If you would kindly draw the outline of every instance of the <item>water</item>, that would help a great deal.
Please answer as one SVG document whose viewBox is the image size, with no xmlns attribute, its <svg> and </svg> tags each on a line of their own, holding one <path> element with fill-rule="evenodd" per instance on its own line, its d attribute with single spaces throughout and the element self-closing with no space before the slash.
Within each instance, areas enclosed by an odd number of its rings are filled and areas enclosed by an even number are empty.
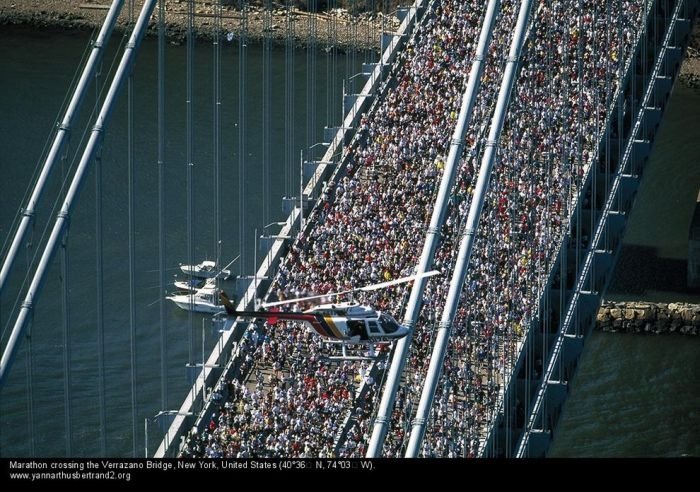
<svg viewBox="0 0 700 492">
<path fill-rule="evenodd" d="M 681 337 L 650 337 L 595 333 L 589 339 L 552 448 L 553 456 L 674 456 L 700 453 L 700 339 Z M 700 180 L 696 159 L 700 146 L 695 137 L 695 122 L 700 110 L 700 95 L 676 87 L 650 163 L 628 229 L 617 278 L 608 298 L 700 301 L 684 289 L 687 227 Z M 136 197 L 137 454 L 143 453 L 143 421 L 160 411 L 178 408 L 188 387 L 183 364 L 200 360 L 201 316 L 195 316 L 191 327 L 187 315 L 170 305 L 166 307 L 168 340 L 167 403 L 161 404 L 159 300 L 157 265 L 157 207 L 155 42 L 147 41 L 138 58 L 136 74 Z M 0 243 L 8 236 L 23 196 L 86 42 L 86 36 L 2 27 L 0 38 Z M 132 455 L 132 428 L 129 341 L 125 101 L 122 97 L 107 135 L 103 160 L 103 202 L 106 360 L 107 456 Z M 6 386 L 0 394 L 0 455 L 25 456 L 34 453 L 38 456 L 67 456 L 64 384 L 60 269 L 54 261 L 32 324 L 33 418 L 29 414 L 26 367 L 29 342 L 25 339 Z M 73 456 L 100 455 L 99 404 L 95 302 L 94 177 L 91 173 L 81 196 L 75 217 L 71 220 L 69 257 L 72 441 Z M 262 210 L 266 198 L 270 204 L 269 222 L 282 220 L 281 197 L 297 188 L 297 167 L 290 169 L 284 154 L 284 52 L 274 50 L 270 197 L 262 197 L 260 49 L 251 45 L 248 54 L 246 224 L 244 242 L 247 260 L 236 272 L 252 273 L 254 228 L 265 226 Z M 167 47 L 167 264 L 168 269 L 186 261 L 185 100 L 185 47 Z M 198 42 L 196 58 L 195 159 L 196 167 L 195 260 L 215 257 L 211 115 L 211 45 Z M 237 175 L 238 127 L 236 45 L 224 45 L 223 156 L 223 259 L 239 255 Z M 40 238 L 52 202 L 44 198 L 33 236 L 33 247 L 19 258 L 7 292 L 0 300 L 0 322 L 3 346 L 8 336 L 5 327 L 30 254 L 42 249 Z M 294 164 L 307 141 L 305 105 L 305 53 L 296 52 L 295 88 L 297 95 Z M 325 55 L 318 62 L 318 125 L 326 124 Z M 54 196 L 71 161 L 57 167 L 45 197 Z M 161 437 L 156 425 L 149 426 L 149 446 L 152 452 Z M 73 134 L 71 148 L 75 152 L 81 135 Z M 205 332 L 207 351 L 213 339 L 207 328 Z"/>
<path fill-rule="evenodd" d="M 99 384 L 97 374 L 97 320 L 95 266 L 95 172 L 90 172 L 70 224 L 68 259 L 71 397 L 65 397 L 63 380 L 64 354 L 60 252 L 50 270 L 31 327 L 33 417 L 29 413 L 27 364 L 30 342 L 24 339 L 0 401 L 0 455 L 68 456 L 100 455 Z M 222 263 L 242 253 L 246 259 L 232 266 L 234 273 L 253 274 L 255 229 L 286 218 L 282 211 L 282 196 L 297 195 L 299 179 L 299 151 L 309 142 L 321 141 L 323 126 L 340 123 L 326 103 L 331 100 L 340 111 L 343 78 L 358 72 L 362 56 L 338 58 L 336 77 L 328 77 L 325 52 L 317 59 L 316 135 L 307 136 L 306 83 L 306 52 L 295 51 L 295 137 L 293 157 L 285 159 L 284 118 L 285 49 L 275 48 L 271 56 L 271 128 L 269 196 L 263 196 L 262 131 L 262 47 L 251 44 L 247 49 L 246 143 L 245 148 L 246 178 L 243 214 L 239 208 L 238 179 L 239 144 L 237 43 L 222 45 Z M 135 74 L 135 189 L 136 389 L 135 450 L 140 457 L 144 451 L 144 420 L 162 410 L 178 409 L 188 388 L 184 364 L 201 361 L 202 331 L 207 354 L 215 339 L 204 316 L 189 316 L 168 302 L 166 307 L 167 347 L 167 401 L 161 403 L 158 244 L 156 41 L 147 39 L 138 56 Z M 86 35 L 1 27 L 0 38 L 0 245 L 8 237 L 32 175 L 88 39 Z M 128 251 L 126 98 L 123 94 L 107 131 L 102 159 L 106 413 L 106 455 L 132 456 Z M 180 262 L 187 263 L 185 79 L 185 47 L 168 46 L 166 68 L 166 278 L 168 285 Z M 194 261 L 216 258 L 214 194 L 212 44 L 198 42 L 195 57 L 194 121 L 195 205 Z M 9 335 L 8 321 L 14 323 L 13 304 L 32 255 L 43 250 L 42 234 L 48 217 L 52 227 L 56 212 L 50 209 L 70 166 L 81 137 L 77 131 L 71 136 L 69 160 L 56 166 L 38 213 L 30 250 L 19 255 L 8 286 L 0 301 L 0 322 L 3 348 Z M 122 36 L 114 35 L 102 68 L 105 76 Z M 153 424 L 149 430 L 149 449 L 153 451 L 163 433 Z M 83 107 L 90 108 L 96 97 L 93 88 Z M 71 408 L 70 431 L 64 411 L 68 400 Z M 241 215 L 245 222 L 244 234 L 238 234 Z M 66 435 L 72 435 L 70 451 Z"/>
<path fill-rule="evenodd" d="M 594 332 L 588 340 L 549 454 L 558 457 L 638 457 L 700 455 L 700 339 L 696 337 L 664 336 L 647 336 Z M 671 97 L 630 218 L 614 279 L 607 297 L 611 300 L 642 300 L 662 302 L 678 301 L 700 303 L 700 292 L 686 289 L 687 240 L 690 222 L 700 184 L 700 167 L 697 160 L 700 153 L 696 122 L 700 109 L 700 93 L 677 85 Z"/>
</svg>

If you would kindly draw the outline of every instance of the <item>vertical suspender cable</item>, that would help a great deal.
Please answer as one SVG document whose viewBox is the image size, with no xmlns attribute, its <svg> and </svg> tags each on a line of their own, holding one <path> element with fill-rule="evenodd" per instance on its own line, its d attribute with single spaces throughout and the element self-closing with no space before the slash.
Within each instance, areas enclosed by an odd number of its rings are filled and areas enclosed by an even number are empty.
<svg viewBox="0 0 700 492">
<path fill-rule="evenodd" d="M 0 271 L 0 293 L 2 291 L 19 248 L 34 217 L 36 205 L 41 197 L 45 184 L 52 169 L 70 132 L 74 117 L 79 110 L 93 73 L 103 54 L 103 49 L 109 39 L 124 0 L 114 0 L 109 10 L 99 33 L 95 41 L 94 46 L 82 73 L 71 100 L 62 120 L 50 150 L 43 165 L 42 169 L 31 196 L 23 211 L 23 216 L 14 237 L 7 255 Z"/>
<path fill-rule="evenodd" d="M 332 13 L 334 6 L 334 0 L 328 0 L 327 6 L 329 14 L 326 20 L 327 24 L 326 67 L 326 127 L 332 127 L 335 116 L 335 110 L 334 106 L 336 99 L 335 93 L 336 73 L 335 61 L 336 41 L 335 37 L 336 31 L 335 21 L 336 17 Z"/>
<path fill-rule="evenodd" d="M 375 4 L 375 0 L 367 0 L 366 5 L 366 10 L 368 14 L 366 18 L 366 24 L 364 46 L 364 63 L 371 63 L 374 56 L 373 44 L 375 40 L 376 33 L 374 29 L 375 16 L 376 12 Z M 380 47 L 380 52 L 383 52 L 383 47 Z"/>
<path fill-rule="evenodd" d="M 31 328 L 31 320 L 30 325 L 27 331 L 26 372 L 27 400 L 27 421 L 29 436 L 30 454 L 31 458 L 36 456 L 36 442 L 35 437 L 34 414 L 33 381 L 33 352 Z"/>
<path fill-rule="evenodd" d="M 262 218 L 262 222 L 267 225 L 270 221 L 270 153 L 271 143 L 270 134 L 271 116 L 270 112 L 271 86 L 271 47 L 272 25 L 272 6 L 270 0 L 266 0 L 263 5 L 264 11 L 263 46 L 262 51 L 263 55 L 262 120 L 263 127 L 262 132 L 262 162 L 263 166 L 262 187 Z M 255 268 L 257 271 L 257 264 Z"/>
<path fill-rule="evenodd" d="M 221 25 L 222 21 L 221 0 L 217 0 L 215 7 L 215 26 L 213 40 L 213 133 L 214 139 L 213 143 L 214 165 L 215 217 L 215 236 L 217 256 L 217 268 L 222 268 L 218 263 L 220 259 L 219 255 L 220 251 L 221 237 L 221 139 L 220 135 L 221 119 L 221 40 L 222 32 Z"/>
<path fill-rule="evenodd" d="M 239 115 L 238 120 L 238 144 L 239 148 L 238 171 L 239 243 L 240 259 L 240 268 L 241 274 L 245 273 L 247 266 L 245 234 L 246 202 L 246 184 L 245 159 L 246 155 L 245 142 L 246 134 L 245 130 L 246 64 L 247 33 L 248 27 L 248 4 L 247 0 L 241 0 L 240 5 L 241 15 L 239 29 L 238 92 Z"/>
<path fill-rule="evenodd" d="M 294 157 L 295 121 L 295 93 L 294 68 L 295 30 L 294 19 L 292 14 L 293 0 L 287 0 L 286 9 L 286 30 L 285 53 L 285 164 L 285 192 L 286 196 L 292 198 L 294 191 L 294 165 L 296 161 Z"/>
<path fill-rule="evenodd" d="M 95 155 L 95 248 L 96 262 L 95 266 L 96 276 L 96 314 L 97 348 L 99 417 L 100 436 L 99 440 L 101 456 L 106 456 L 106 407 L 104 345 L 104 298 L 103 275 L 103 239 L 102 216 L 102 167 L 101 152 L 99 149 Z M 101 69 L 95 73 L 95 109 L 99 104 L 100 84 L 99 80 Z"/>
<path fill-rule="evenodd" d="M 490 0 L 488 6 L 477 49 L 463 97 L 457 124 L 450 145 L 450 149 L 421 255 L 418 272 L 428 271 L 433 259 L 440 235 L 440 228 L 449 203 L 449 195 L 456 177 L 464 144 L 464 137 L 472 116 L 472 111 L 480 85 L 480 80 L 487 47 L 499 4 L 499 0 Z M 387 431 L 396 393 L 413 335 L 411 330 L 408 335 L 397 342 L 381 400 L 367 452 L 367 457 L 379 457 Z M 414 328 L 420 310 L 423 293 L 426 283 L 426 278 L 420 278 L 414 283 L 402 324 Z"/>
<path fill-rule="evenodd" d="M 165 0 L 159 0 L 158 23 L 158 72 L 157 77 L 158 89 L 158 164 L 158 190 L 159 268 L 159 291 L 160 349 L 161 409 L 168 409 L 167 332 L 165 309 L 165 228 L 165 191 L 164 187 L 165 175 L 165 37 Z"/>
<path fill-rule="evenodd" d="M 95 157 L 95 218 L 96 278 L 96 323 L 97 339 L 98 389 L 99 406 L 100 444 L 100 450 L 101 456 L 106 456 L 106 406 L 105 373 L 104 315 L 103 257 L 102 198 L 102 163 L 99 151 Z"/>
<path fill-rule="evenodd" d="M 145 0 L 142 10 L 99 114 L 69 189 L 39 263 L 21 308 L 0 362 L 0 386 L 4 383 L 28 320 L 40 293 L 48 267 L 58 246 L 83 182 L 84 177 L 88 170 L 98 146 L 101 141 L 105 127 L 109 120 L 113 106 L 124 79 L 130 69 L 144 33 L 151 13 L 155 4 L 155 0 Z"/>
<path fill-rule="evenodd" d="M 306 59 L 307 57 L 306 78 L 306 110 L 307 114 L 306 147 L 310 148 L 316 140 L 316 105 L 317 101 L 316 78 L 316 63 L 317 25 L 316 21 L 317 5 L 317 0 L 308 0 L 309 10 L 307 18 L 308 22 Z M 303 204 L 303 197 L 299 201 Z"/>
<path fill-rule="evenodd" d="M 188 263 L 194 266 L 194 173 L 193 150 L 193 80 L 194 36 L 194 0 L 189 0 L 187 7 L 187 38 L 186 61 L 186 155 L 187 177 L 187 249 Z M 189 365 L 194 364 L 194 328 L 193 305 L 188 311 L 188 336 L 189 340 L 188 361 Z M 194 293 L 190 292 L 190 304 L 194 302 Z"/>
<path fill-rule="evenodd" d="M 129 294 L 130 358 L 131 410 L 132 424 L 132 456 L 137 458 L 137 424 L 136 420 L 137 414 L 136 384 L 137 376 L 136 333 L 135 304 L 135 210 L 134 143 L 133 126 L 134 100 L 133 71 L 129 71 L 127 83 L 127 158 L 128 190 L 128 214 Z M 129 0 L 129 25 L 133 24 L 134 8 L 133 0 Z"/>
<path fill-rule="evenodd" d="M 68 276 L 68 253 L 67 249 L 68 231 L 68 226 L 66 226 L 61 237 L 61 273 L 62 295 L 62 306 L 63 362 L 64 384 L 64 424 L 66 451 L 66 457 L 72 457 L 72 423 L 71 400 L 71 371 L 70 334 Z"/>
<path fill-rule="evenodd" d="M 347 38 L 349 44 L 347 48 L 348 52 L 346 54 L 346 74 L 345 78 L 348 79 L 353 76 L 356 65 L 357 49 L 358 44 L 357 33 L 357 15 L 356 13 L 357 9 L 356 2 L 353 2 L 349 7 L 349 19 L 346 26 L 347 30 Z M 350 87 L 346 89 L 353 93 L 357 92 Z"/>
</svg>

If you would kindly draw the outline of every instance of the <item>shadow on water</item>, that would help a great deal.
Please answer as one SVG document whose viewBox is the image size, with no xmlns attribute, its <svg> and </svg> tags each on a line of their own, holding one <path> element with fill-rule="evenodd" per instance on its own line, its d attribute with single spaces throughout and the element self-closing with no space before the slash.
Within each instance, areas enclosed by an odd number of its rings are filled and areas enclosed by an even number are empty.
<svg viewBox="0 0 700 492">
<path fill-rule="evenodd" d="M 644 299 L 649 289 L 664 292 L 686 294 L 700 293 L 700 289 L 692 289 L 687 286 L 687 259 L 658 257 L 658 248 L 625 243 L 622 248 L 617 263 L 614 277 L 608 290 L 608 295 L 618 296 L 623 295 L 640 299 Z"/>
</svg>

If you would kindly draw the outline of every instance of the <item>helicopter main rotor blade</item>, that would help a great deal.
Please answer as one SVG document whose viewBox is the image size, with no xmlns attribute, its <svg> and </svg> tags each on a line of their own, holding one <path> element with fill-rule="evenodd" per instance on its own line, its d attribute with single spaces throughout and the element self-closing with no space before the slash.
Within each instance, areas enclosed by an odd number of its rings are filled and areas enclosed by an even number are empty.
<svg viewBox="0 0 700 492">
<path fill-rule="evenodd" d="M 441 273 L 439 270 L 434 270 L 413 275 L 393 280 L 348 290 L 311 296 L 290 299 L 286 300 L 267 303 L 263 303 L 262 307 L 266 308 L 299 302 L 346 294 L 359 291 L 371 291 L 386 288 L 395 285 L 412 281 L 420 278 L 432 276 Z"/>
<path fill-rule="evenodd" d="M 371 285 L 347 291 L 344 293 L 355 291 L 370 291 L 377 290 L 389 287 L 395 285 L 412 281 L 420 278 L 427 277 L 439 274 L 441 272 L 437 270 L 426 272 L 393 280 Z"/>
<path fill-rule="evenodd" d="M 310 296 L 289 299 L 287 300 L 277 301 L 266 303 L 262 303 L 261 306 L 265 308 L 283 305 L 292 303 L 301 302 L 333 296 L 348 293 L 354 290 L 348 290 L 334 293 L 322 294 Z"/>
</svg>

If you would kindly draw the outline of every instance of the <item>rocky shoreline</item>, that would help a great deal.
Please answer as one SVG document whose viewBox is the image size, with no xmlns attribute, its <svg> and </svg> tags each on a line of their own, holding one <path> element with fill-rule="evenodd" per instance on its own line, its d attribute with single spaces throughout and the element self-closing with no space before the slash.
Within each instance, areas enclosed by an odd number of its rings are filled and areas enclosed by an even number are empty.
<svg viewBox="0 0 700 492">
<path fill-rule="evenodd" d="M 0 0 L 0 25 L 22 25 L 40 29 L 56 28 L 74 30 L 91 30 L 101 25 L 111 2 L 107 0 Z M 314 14 L 316 39 L 320 46 L 332 45 L 341 50 L 354 47 L 361 49 L 378 49 L 380 32 L 385 31 L 396 31 L 400 23 L 396 15 L 385 15 L 380 12 L 360 12 L 352 13 L 346 9 L 337 8 L 329 11 Z M 307 44 L 311 14 L 297 7 L 290 9 L 291 17 L 282 4 L 273 2 L 267 25 L 265 11 L 261 6 L 251 5 L 248 9 L 247 38 L 254 42 L 263 40 L 267 32 L 274 43 L 281 44 L 287 40 L 287 23 L 290 17 L 293 24 L 295 43 L 300 46 Z M 181 44 L 186 40 L 187 4 L 186 0 L 165 0 L 165 15 L 166 35 L 171 44 Z M 214 1 L 196 0 L 195 5 L 195 32 L 199 39 L 212 39 L 215 33 L 214 19 L 216 14 Z M 222 36 L 237 37 L 241 24 L 240 10 L 225 4 L 222 8 Z M 117 31 L 123 31 L 128 22 L 128 2 L 125 2 L 116 27 Z M 151 20 L 147 35 L 152 36 L 157 33 L 157 8 Z M 135 16 L 139 11 L 144 0 L 134 0 Z"/>
<path fill-rule="evenodd" d="M 596 329 L 608 332 L 640 333 L 649 334 L 667 334 L 676 333 L 686 335 L 698 335 L 700 331 L 700 305 L 696 304 L 678 303 L 621 302 L 604 302 L 599 310 L 596 321 Z"/>
<path fill-rule="evenodd" d="M 679 78 L 682 84 L 688 87 L 693 88 L 700 89 L 700 22 L 696 22 L 692 37 L 686 52 L 684 61 L 681 67 Z"/>
</svg>

